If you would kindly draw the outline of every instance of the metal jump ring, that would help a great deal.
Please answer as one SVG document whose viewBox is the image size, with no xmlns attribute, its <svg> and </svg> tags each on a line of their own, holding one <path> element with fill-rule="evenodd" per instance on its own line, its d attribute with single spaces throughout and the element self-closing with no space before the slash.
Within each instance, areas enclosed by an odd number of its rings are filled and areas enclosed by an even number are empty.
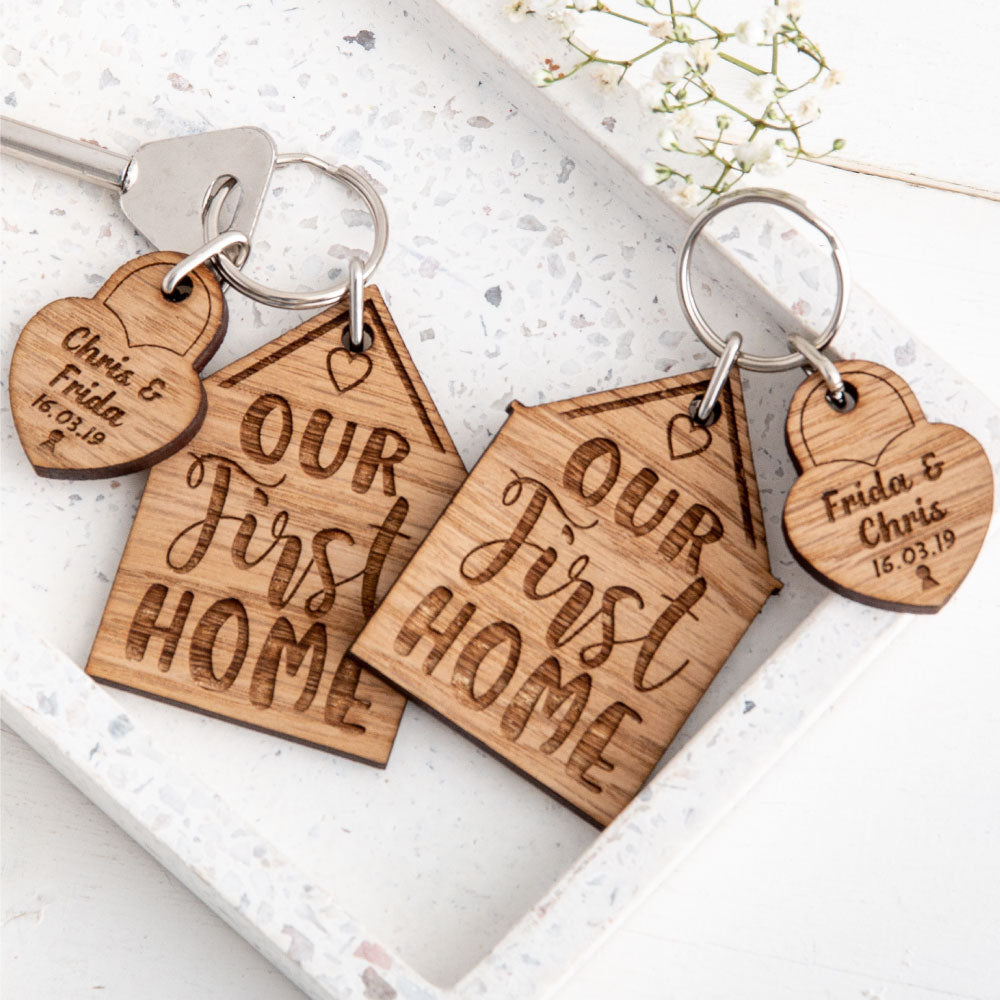
<svg viewBox="0 0 1000 1000">
<path fill-rule="evenodd" d="M 352 257 L 349 263 L 348 270 L 349 298 L 349 342 L 351 350 L 357 352 L 364 350 L 363 310 L 364 304 L 364 281 L 362 263 L 359 257 Z"/>
<path fill-rule="evenodd" d="M 197 250 L 186 256 L 169 270 L 164 276 L 161 285 L 163 295 L 169 297 L 173 295 L 180 281 L 198 267 L 222 254 L 226 249 L 238 245 L 248 249 L 251 243 L 245 234 L 237 230 L 230 230 L 212 238 Z"/>
<path fill-rule="evenodd" d="M 359 173 L 346 166 L 337 166 L 308 154 L 281 154 L 276 157 L 275 166 L 280 167 L 296 163 L 311 165 L 356 191 L 365 202 L 373 218 L 374 228 L 373 247 L 364 264 L 361 283 L 368 281 L 383 257 L 388 239 L 388 221 L 385 206 L 373 185 Z M 247 277 L 226 257 L 220 256 L 217 262 L 223 277 L 235 288 L 252 299 L 267 305 L 290 309 L 307 309 L 325 307 L 342 299 L 349 291 L 349 281 L 312 292 L 292 292 L 272 289 Z M 214 199 L 209 203 L 204 222 L 206 235 L 210 237 L 217 233 L 222 199 Z"/>
<path fill-rule="evenodd" d="M 843 323 L 846 314 L 849 273 L 837 236 L 829 226 L 813 214 L 802 200 L 785 192 L 763 188 L 750 188 L 724 195 L 694 221 L 685 237 L 679 256 L 677 271 L 677 292 L 686 318 L 702 342 L 720 356 L 727 344 L 708 324 L 696 303 L 692 288 L 691 262 L 694 245 L 701 232 L 710 221 L 725 210 L 744 203 L 765 203 L 789 210 L 817 229 L 829 241 L 837 282 L 837 295 L 832 317 L 824 330 L 815 340 L 816 349 L 820 349 L 829 344 Z M 741 354 L 738 360 L 741 367 L 760 372 L 777 372 L 789 370 L 807 363 L 807 358 L 799 351 L 781 356 Z"/>
<path fill-rule="evenodd" d="M 791 335 L 788 339 L 790 345 L 806 359 L 807 365 L 820 374 L 826 383 L 830 395 L 838 405 L 843 405 L 845 398 L 844 382 L 834 362 L 820 351 L 815 344 L 800 335 Z"/>
<path fill-rule="evenodd" d="M 726 342 L 722 352 L 715 366 L 712 376 L 704 394 L 700 399 L 694 417 L 695 421 L 703 425 L 708 423 L 722 390 L 729 378 L 730 373 L 736 361 L 742 346 L 742 336 L 737 332 L 732 332 Z"/>
</svg>

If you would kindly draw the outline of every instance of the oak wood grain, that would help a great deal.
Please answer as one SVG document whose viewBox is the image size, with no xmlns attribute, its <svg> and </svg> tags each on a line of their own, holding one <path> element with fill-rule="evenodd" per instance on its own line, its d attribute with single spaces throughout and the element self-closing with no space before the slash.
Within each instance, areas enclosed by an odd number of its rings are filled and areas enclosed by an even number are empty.
<svg viewBox="0 0 1000 1000">
<path fill-rule="evenodd" d="M 218 281 L 207 267 L 195 268 L 183 286 L 187 296 L 174 301 L 161 294 L 161 279 L 184 255 L 158 251 L 127 262 L 112 275 L 93 298 L 65 298 L 46 305 L 25 326 L 12 353 L 10 375 L 11 408 L 18 436 L 37 474 L 54 478 L 105 478 L 146 468 L 180 450 L 197 432 L 205 416 L 206 399 L 198 373 L 220 345 L 227 325 L 227 307 Z"/>
<path fill-rule="evenodd" d="M 237 721 L 383 764 L 388 757 L 405 698 L 344 653 L 464 477 L 465 470 L 376 288 L 366 288 L 365 323 L 375 340 L 363 355 L 345 348 L 346 311 L 341 306 L 328 310 L 206 380 L 209 408 L 204 427 L 185 450 L 152 471 L 86 668 L 92 676 Z"/>
<path fill-rule="evenodd" d="M 816 374 L 799 386 L 791 402 L 786 427 L 788 446 L 800 474 L 785 503 L 784 529 L 793 553 L 810 572 L 845 596 L 891 610 L 934 613 L 944 605 L 968 573 L 980 549 L 991 518 L 993 503 L 993 475 L 987 455 L 973 436 L 953 425 L 927 422 L 909 385 L 892 370 L 868 361 L 847 361 L 836 364 L 857 405 L 841 413 L 826 401 L 826 384 Z"/>
<path fill-rule="evenodd" d="M 610 822 L 635 794 L 742 634 L 779 583 L 771 576 L 738 376 L 724 387 L 721 418 L 710 428 L 696 426 L 689 414 L 690 403 L 705 389 L 711 372 L 702 371 L 532 408 L 513 403 L 510 417 L 352 648 L 355 655 L 599 824 Z"/>
</svg>

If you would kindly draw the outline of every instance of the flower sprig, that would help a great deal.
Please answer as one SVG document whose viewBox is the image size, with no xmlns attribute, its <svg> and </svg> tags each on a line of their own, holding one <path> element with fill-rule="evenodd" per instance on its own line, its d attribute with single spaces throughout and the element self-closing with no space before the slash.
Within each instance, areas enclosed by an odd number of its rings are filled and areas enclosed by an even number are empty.
<svg viewBox="0 0 1000 1000">
<path fill-rule="evenodd" d="M 827 150 L 813 151 L 806 147 L 801 131 L 820 116 L 820 91 L 840 83 L 840 73 L 830 67 L 817 44 L 800 29 L 805 0 L 772 0 L 754 16 L 733 25 L 714 25 L 703 12 L 711 0 L 617 0 L 614 7 L 600 0 L 508 0 L 503 11 L 515 22 L 534 14 L 556 24 L 571 54 L 567 68 L 549 57 L 533 77 L 538 86 L 551 86 L 589 70 L 604 89 L 615 89 L 630 72 L 641 76 L 639 94 L 645 108 L 662 117 L 658 141 L 665 152 L 699 159 L 697 165 L 676 156 L 650 165 L 647 181 L 668 185 L 675 199 L 689 206 L 726 192 L 749 174 L 775 175 L 800 158 L 821 157 L 844 147 L 843 139 L 835 139 Z M 587 32 L 587 36 L 610 39 L 596 48 L 583 40 L 583 28 L 601 27 L 594 20 L 599 17 L 614 18 L 616 32 Z M 607 50 L 612 34 L 633 45 L 631 56 L 611 56 Z"/>
</svg>

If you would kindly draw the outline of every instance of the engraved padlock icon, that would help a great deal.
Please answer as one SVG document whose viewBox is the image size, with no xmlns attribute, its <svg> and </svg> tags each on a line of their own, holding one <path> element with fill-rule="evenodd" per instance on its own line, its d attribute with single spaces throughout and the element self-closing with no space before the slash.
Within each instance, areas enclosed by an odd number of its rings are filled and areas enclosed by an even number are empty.
<svg viewBox="0 0 1000 1000">
<path fill-rule="evenodd" d="M 172 298 L 164 295 L 161 285 L 170 268 L 185 258 L 180 253 L 158 252 L 134 259 L 115 272 L 93 298 L 64 298 L 46 305 L 25 325 L 12 354 L 10 374 L 11 407 L 18 436 L 37 474 L 61 478 L 103 478 L 146 468 L 178 450 L 194 436 L 204 419 L 206 402 L 198 374 L 222 341 L 228 312 L 217 278 L 204 265 L 191 270 Z"/>
<path fill-rule="evenodd" d="M 957 426 L 927 422 L 910 386 L 892 370 L 867 361 L 844 361 L 835 365 L 845 383 L 848 404 L 839 408 L 828 399 L 826 383 L 818 373 L 805 380 L 793 397 L 785 429 L 789 450 L 801 475 L 788 495 L 784 515 L 785 535 L 793 552 L 806 569 L 844 595 L 887 609 L 931 613 L 942 607 L 970 570 L 987 530 L 993 506 L 992 471 L 987 456 L 975 438 Z"/>
</svg>

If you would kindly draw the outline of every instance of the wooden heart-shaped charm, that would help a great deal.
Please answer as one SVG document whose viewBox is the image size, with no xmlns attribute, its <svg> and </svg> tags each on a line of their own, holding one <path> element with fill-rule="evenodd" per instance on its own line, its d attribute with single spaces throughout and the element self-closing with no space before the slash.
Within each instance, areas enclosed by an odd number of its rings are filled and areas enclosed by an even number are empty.
<svg viewBox="0 0 1000 1000">
<path fill-rule="evenodd" d="M 165 273 L 184 256 L 174 252 L 156 252 L 137 258 L 117 270 L 93 298 L 66 298 L 50 303 L 28 321 L 13 351 L 10 370 L 11 407 L 17 434 L 37 474 L 56 478 L 99 478 L 119 475 L 148 467 L 179 450 L 195 435 L 205 416 L 206 398 L 198 374 L 222 341 L 228 313 L 218 281 L 206 267 L 197 267 L 179 287 L 177 301 L 166 298 L 160 288 Z"/>
<path fill-rule="evenodd" d="M 956 426 L 927 422 L 911 389 L 894 371 L 870 362 L 850 361 L 837 363 L 854 406 L 841 412 L 826 401 L 826 385 L 818 374 L 807 379 L 793 397 L 786 427 L 789 448 L 801 475 L 788 495 L 784 513 L 785 533 L 793 553 L 810 572 L 847 597 L 890 610 L 931 613 L 938 611 L 958 587 L 975 561 L 990 522 L 993 503 L 993 475 L 988 457 L 976 439 Z"/>
</svg>

